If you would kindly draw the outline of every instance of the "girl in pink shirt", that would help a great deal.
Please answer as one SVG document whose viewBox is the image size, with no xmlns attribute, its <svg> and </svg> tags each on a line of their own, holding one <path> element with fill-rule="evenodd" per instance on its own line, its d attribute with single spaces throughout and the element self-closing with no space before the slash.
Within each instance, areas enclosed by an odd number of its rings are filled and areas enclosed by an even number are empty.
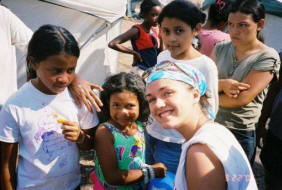
<svg viewBox="0 0 282 190">
<path fill-rule="evenodd" d="M 205 56 L 210 56 L 213 50 L 215 44 L 221 41 L 228 40 L 230 40 L 229 34 L 223 32 L 227 24 L 228 16 L 231 6 L 231 1 L 229 0 L 216 0 L 216 2 L 210 6 L 207 23 L 205 25 L 201 30 L 199 34 L 199 36 L 201 44 L 200 51 L 201 53 L 207 55 Z"/>
</svg>

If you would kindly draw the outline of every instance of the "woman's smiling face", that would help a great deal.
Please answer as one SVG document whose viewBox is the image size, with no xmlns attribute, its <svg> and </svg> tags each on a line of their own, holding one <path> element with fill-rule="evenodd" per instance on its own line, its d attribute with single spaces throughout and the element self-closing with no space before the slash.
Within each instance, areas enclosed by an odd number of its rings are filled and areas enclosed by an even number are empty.
<svg viewBox="0 0 282 190">
<path fill-rule="evenodd" d="M 193 107 L 198 101 L 194 96 L 194 90 L 188 85 L 182 82 L 166 79 L 161 79 L 152 82 L 148 86 L 146 90 L 146 98 L 149 103 L 150 110 L 153 117 L 161 124 L 163 128 L 170 129 L 176 129 L 186 125 L 186 121 L 192 117 Z"/>
</svg>

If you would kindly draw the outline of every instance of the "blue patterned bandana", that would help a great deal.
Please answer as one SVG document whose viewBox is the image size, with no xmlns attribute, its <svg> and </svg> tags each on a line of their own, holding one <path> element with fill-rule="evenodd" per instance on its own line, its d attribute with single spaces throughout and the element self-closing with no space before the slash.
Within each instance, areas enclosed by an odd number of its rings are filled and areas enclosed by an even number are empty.
<svg viewBox="0 0 282 190">
<path fill-rule="evenodd" d="M 156 65 L 147 79 L 146 83 L 147 87 L 151 82 L 161 79 L 169 79 L 174 80 L 181 81 L 188 84 L 192 87 L 198 89 L 200 93 L 200 96 L 202 96 L 206 93 L 207 86 L 205 78 L 202 73 L 192 66 L 188 64 L 179 63 L 175 63 L 168 61 L 164 61 Z"/>
<path fill-rule="evenodd" d="M 199 70 L 192 66 L 188 64 L 182 63 L 175 63 L 168 61 L 165 61 L 158 63 L 155 67 L 150 73 L 146 81 L 146 86 L 147 86 L 152 82 L 161 79 L 167 79 L 179 81 L 183 82 L 189 85 L 194 88 L 199 90 L 200 96 L 206 95 L 205 94 L 207 89 L 207 85 L 206 80 L 204 76 Z M 215 115 L 212 110 L 212 109 L 209 105 L 206 109 L 211 119 L 215 119 Z"/>
</svg>

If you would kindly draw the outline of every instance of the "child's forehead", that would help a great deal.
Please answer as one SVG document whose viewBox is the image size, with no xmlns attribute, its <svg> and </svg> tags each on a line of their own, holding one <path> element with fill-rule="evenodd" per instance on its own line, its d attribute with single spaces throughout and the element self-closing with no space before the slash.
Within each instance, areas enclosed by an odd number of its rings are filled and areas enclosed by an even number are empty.
<svg viewBox="0 0 282 190">
<path fill-rule="evenodd" d="M 156 6 L 152 6 L 150 10 L 151 11 L 161 11 L 162 9 L 163 8 L 159 5 L 154 5 Z"/>
<path fill-rule="evenodd" d="M 53 55 L 49 56 L 41 62 L 46 62 L 43 64 L 49 64 L 51 66 L 63 67 L 66 66 L 71 67 L 76 66 L 77 62 L 77 60 L 78 58 L 74 56 L 66 54 L 61 54 L 57 55 Z"/>
<path fill-rule="evenodd" d="M 180 27 L 187 27 L 191 28 L 191 26 L 187 24 L 187 23 L 180 19 L 175 17 L 165 17 L 162 22 L 161 25 L 161 27 L 171 28 Z"/>
<path fill-rule="evenodd" d="M 131 91 L 127 89 L 123 89 L 122 91 L 117 91 L 113 92 L 110 96 L 112 97 L 110 98 L 115 97 L 131 97 L 136 96 L 136 93 Z"/>
<path fill-rule="evenodd" d="M 138 101 L 137 95 L 133 92 L 128 90 L 122 90 L 124 91 L 119 91 L 115 92 L 110 95 L 110 101 L 113 102 L 125 102 Z"/>
</svg>

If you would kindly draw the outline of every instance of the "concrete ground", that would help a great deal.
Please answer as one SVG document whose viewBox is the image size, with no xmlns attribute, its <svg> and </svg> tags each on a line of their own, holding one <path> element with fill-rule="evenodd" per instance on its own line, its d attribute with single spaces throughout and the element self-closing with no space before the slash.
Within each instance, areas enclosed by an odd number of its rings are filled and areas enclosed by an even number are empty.
<svg viewBox="0 0 282 190">
<path fill-rule="evenodd" d="M 81 161 L 80 161 L 82 172 L 82 181 L 81 190 L 89 190 L 93 189 L 91 182 L 89 180 L 89 174 L 94 168 L 94 163 L 93 158 L 94 160 L 94 155 L 93 151 L 89 151 L 91 152 L 81 152 Z M 253 169 L 259 189 L 260 190 L 264 190 L 264 174 L 263 167 L 259 158 L 260 151 L 258 148 L 256 155 L 255 163 L 254 164 Z M 130 71 L 132 62 L 133 62 L 133 59 L 132 55 L 121 53 L 119 54 L 118 67 L 118 72 L 122 72 L 122 71 L 126 72 Z M 139 22 L 141 22 L 131 18 L 125 18 L 122 27 L 122 32 L 125 32 L 135 24 Z M 131 45 L 129 41 L 124 44 L 124 45 L 131 48 Z"/>
</svg>

